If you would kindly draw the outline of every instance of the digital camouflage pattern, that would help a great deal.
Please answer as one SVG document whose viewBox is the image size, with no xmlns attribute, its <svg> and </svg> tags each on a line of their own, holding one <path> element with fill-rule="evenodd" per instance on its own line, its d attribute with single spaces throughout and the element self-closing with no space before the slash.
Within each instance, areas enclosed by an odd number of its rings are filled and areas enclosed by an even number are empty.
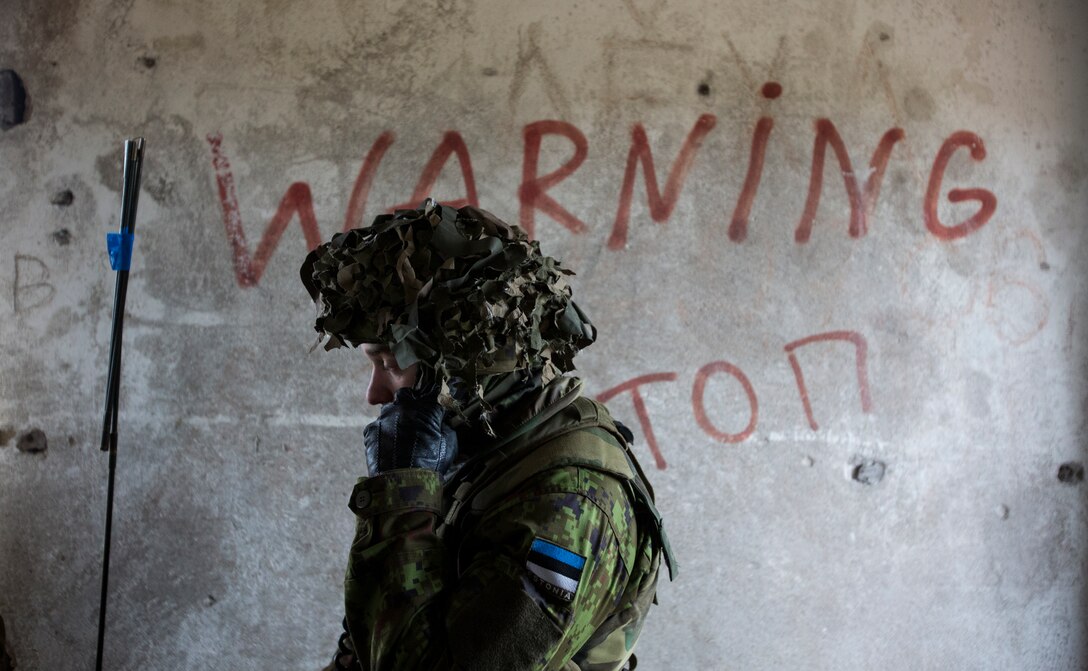
<svg viewBox="0 0 1088 671">
<path fill-rule="evenodd" d="M 441 385 L 440 402 L 449 409 L 459 407 L 450 390 L 450 381 L 455 377 L 470 384 L 485 410 L 483 381 L 487 376 L 521 370 L 539 370 L 544 383 L 571 369 L 576 352 L 595 341 L 595 329 L 571 298 L 571 290 L 565 278 L 573 274 L 552 257 L 541 255 L 538 242 L 529 240 L 525 232 L 478 208 L 465 207 L 458 210 L 427 200 L 422 208 L 378 216 L 370 226 L 340 233 L 308 254 L 300 271 L 302 281 L 320 309 L 314 328 L 327 338 L 325 349 L 369 343 L 388 344 L 402 369 L 419 362 L 434 370 Z"/>
<path fill-rule="evenodd" d="M 423 469 L 402 469 L 359 480 L 349 505 L 358 518 L 345 583 L 347 624 L 361 668 L 369 671 L 463 669 L 467 671 L 543 671 L 547 670 L 618 671 L 627 665 L 656 588 L 658 567 L 662 557 L 661 543 L 638 508 L 632 487 L 608 462 L 624 464 L 619 468 L 629 473 L 619 439 L 585 421 L 564 434 L 563 429 L 585 416 L 584 407 L 602 416 L 601 424 L 611 423 L 603 406 L 581 398 L 579 407 L 555 415 L 519 441 L 534 455 L 559 455 L 521 482 L 517 465 L 503 471 L 496 482 L 511 478 L 512 489 L 479 505 L 475 501 L 452 533 L 437 533 L 459 479 L 443 487 L 439 474 Z M 525 567 L 532 544 L 538 538 L 586 558 L 572 602 L 543 590 Z"/>
</svg>

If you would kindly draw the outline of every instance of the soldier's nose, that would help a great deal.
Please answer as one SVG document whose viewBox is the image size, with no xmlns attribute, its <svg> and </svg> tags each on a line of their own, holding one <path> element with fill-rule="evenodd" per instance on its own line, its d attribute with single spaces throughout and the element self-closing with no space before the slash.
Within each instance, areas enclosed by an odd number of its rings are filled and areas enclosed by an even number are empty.
<svg viewBox="0 0 1088 671">
<path fill-rule="evenodd" d="M 367 403 L 371 405 L 380 405 L 392 401 L 392 394 L 387 383 L 381 376 L 376 369 L 372 374 L 368 385 L 366 395 Z"/>
</svg>

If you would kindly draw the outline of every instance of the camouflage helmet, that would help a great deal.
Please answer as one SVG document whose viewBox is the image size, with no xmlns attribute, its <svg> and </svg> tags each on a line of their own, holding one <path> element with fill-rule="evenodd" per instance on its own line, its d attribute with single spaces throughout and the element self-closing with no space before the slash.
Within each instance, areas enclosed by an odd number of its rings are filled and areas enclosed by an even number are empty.
<svg viewBox="0 0 1088 671">
<path fill-rule="evenodd" d="M 484 378 L 516 371 L 530 372 L 546 382 L 573 368 L 574 354 L 594 341 L 596 330 L 571 298 L 571 289 L 564 277 L 575 274 L 555 259 L 541 254 L 538 242 L 529 240 L 525 232 L 474 206 L 454 210 L 429 199 L 419 208 L 378 216 L 370 226 L 339 233 L 310 253 L 301 267 L 301 280 L 320 310 L 314 327 L 326 339 L 325 350 L 370 343 L 388 346 L 402 369 L 418 362 L 431 371 L 440 385 L 440 402 L 454 409 L 459 405 L 451 394 L 451 380 L 467 383 L 482 402 Z"/>
</svg>

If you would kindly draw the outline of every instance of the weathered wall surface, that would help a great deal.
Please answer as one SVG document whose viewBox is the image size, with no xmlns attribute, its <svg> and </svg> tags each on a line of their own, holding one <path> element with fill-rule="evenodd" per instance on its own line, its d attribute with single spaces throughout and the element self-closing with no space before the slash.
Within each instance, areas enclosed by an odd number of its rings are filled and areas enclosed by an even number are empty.
<svg viewBox="0 0 1088 671">
<path fill-rule="evenodd" d="M 357 352 L 311 353 L 313 311 L 296 275 L 308 246 L 405 201 L 469 199 L 533 231 L 546 250 L 577 270 L 576 295 L 603 335 L 578 361 L 589 388 L 635 429 L 682 564 L 681 580 L 664 586 L 639 650 L 645 669 L 1082 669 L 1088 665 L 1085 460 L 1088 404 L 1088 167 L 1086 11 L 1078 1 L 785 2 L 612 0 L 594 3 L 308 1 L 6 0 L 0 10 L 0 67 L 17 72 L 28 94 L 25 121 L 0 133 L 0 612 L 20 669 L 83 669 L 93 660 L 107 460 L 98 450 L 113 287 L 102 241 L 119 210 L 120 139 L 143 134 L 148 148 L 128 309 L 108 655 L 109 668 L 314 669 L 328 660 L 339 627 L 340 581 L 353 522 L 345 498 L 363 467 L 359 429 L 375 415 L 362 399 L 366 364 Z"/>
</svg>

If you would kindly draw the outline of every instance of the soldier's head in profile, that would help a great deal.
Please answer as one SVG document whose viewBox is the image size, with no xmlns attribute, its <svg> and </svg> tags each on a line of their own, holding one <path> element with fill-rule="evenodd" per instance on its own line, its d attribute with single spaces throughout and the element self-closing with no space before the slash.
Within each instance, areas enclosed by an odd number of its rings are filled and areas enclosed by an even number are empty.
<svg viewBox="0 0 1088 671">
<path fill-rule="evenodd" d="M 629 448 L 630 432 L 614 421 L 604 406 L 582 395 L 582 382 L 570 374 L 576 352 L 595 341 L 596 330 L 572 299 L 567 270 L 521 230 L 476 207 L 449 208 L 428 200 L 418 209 L 379 216 L 371 226 L 340 233 L 308 255 L 301 270 L 303 282 L 320 309 L 314 326 L 327 347 L 360 346 L 373 365 L 366 400 L 381 409 L 361 433 L 369 476 L 358 479 L 349 506 L 358 519 L 345 582 L 345 631 L 330 669 L 397 668 L 531 669 L 570 668 L 616 671 L 633 667 L 633 647 L 656 589 L 658 569 L 663 558 L 672 566 L 651 490 Z"/>
<path fill-rule="evenodd" d="M 428 199 L 419 209 L 378 216 L 370 226 L 338 234 L 309 254 L 300 270 L 303 283 L 320 308 L 315 327 L 329 349 L 347 346 L 360 347 L 374 366 L 366 397 L 370 404 L 390 403 L 399 388 L 437 385 L 440 403 L 463 419 L 482 418 L 484 427 L 502 381 L 514 377 L 544 384 L 572 369 L 575 353 L 595 340 L 595 329 L 573 300 L 566 277 L 574 273 L 547 255 L 521 230 L 476 207 L 449 208 Z"/>
</svg>

